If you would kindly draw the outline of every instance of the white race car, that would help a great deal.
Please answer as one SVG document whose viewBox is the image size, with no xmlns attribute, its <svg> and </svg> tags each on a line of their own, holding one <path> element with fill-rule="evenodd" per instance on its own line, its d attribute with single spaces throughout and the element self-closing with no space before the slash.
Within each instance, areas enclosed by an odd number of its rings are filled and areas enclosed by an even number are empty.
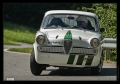
<svg viewBox="0 0 120 84">
<path fill-rule="evenodd" d="M 43 72 L 41 71 L 46 69 L 46 67 L 51 66 L 58 67 L 63 70 L 65 68 L 69 69 L 73 69 L 78 68 L 76 69 L 86 68 L 90 68 L 90 73 L 93 75 L 98 75 L 101 71 L 103 64 L 103 48 L 101 47 L 101 43 L 103 39 L 103 37 L 101 33 L 102 32 L 104 31 L 104 28 L 100 28 L 98 16 L 96 14 L 88 12 L 81 11 L 67 10 L 50 10 L 45 13 L 42 23 L 40 27 L 39 31 L 37 31 L 35 37 L 35 41 L 33 45 L 33 49 L 31 53 L 30 62 L 30 68 L 33 75 L 39 75 Z"/>
</svg>

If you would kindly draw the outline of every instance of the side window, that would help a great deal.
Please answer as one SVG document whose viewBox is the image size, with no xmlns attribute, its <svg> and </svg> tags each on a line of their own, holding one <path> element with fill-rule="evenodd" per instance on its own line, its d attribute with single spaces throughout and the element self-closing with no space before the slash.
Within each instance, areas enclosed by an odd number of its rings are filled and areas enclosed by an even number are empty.
<svg viewBox="0 0 120 84">
<path fill-rule="evenodd" d="M 96 24 L 95 19 L 91 17 L 87 17 L 91 24 L 91 26 L 95 28 L 96 31 Z"/>
<path fill-rule="evenodd" d="M 92 20 L 89 20 L 92 26 L 93 28 L 94 26 L 94 24 Z"/>
</svg>

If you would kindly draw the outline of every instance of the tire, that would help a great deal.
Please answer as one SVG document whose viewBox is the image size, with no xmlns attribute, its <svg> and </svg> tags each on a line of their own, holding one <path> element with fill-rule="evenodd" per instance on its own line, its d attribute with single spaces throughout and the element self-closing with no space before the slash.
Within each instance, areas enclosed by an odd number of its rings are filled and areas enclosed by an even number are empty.
<svg viewBox="0 0 120 84">
<path fill-rule="evenodd" d="M 71 70 L 69 69 L 59 68 L 59 73 L 60 75 L 65 76 L 66 74 L 67 73 Z"/>
<path fill-rule="evenodd" d="M 35 61 L 35 59 L 34 48 L 31 53 L 30 60 L 30 66 L 31 72 L 34 76 L 35 74 L 36 76 L 41 74 L 43 69 L 42 70 L 42 66 Z"/>
<path fill-rule="evenodd" d="M 99 75 L 101 71 L 103 64 L 103 55 L 100 60 L 100 64 L 99 62 L 98 66 L 94 67 L 91 67 L 90 70 L 90 74 L 93 75 Z"/>
</svg>

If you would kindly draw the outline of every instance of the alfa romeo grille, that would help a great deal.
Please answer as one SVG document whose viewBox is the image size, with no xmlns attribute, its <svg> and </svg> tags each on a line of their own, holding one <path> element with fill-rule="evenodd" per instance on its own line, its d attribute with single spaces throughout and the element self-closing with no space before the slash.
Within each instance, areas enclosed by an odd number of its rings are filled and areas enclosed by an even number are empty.
<svg viewBox="0 0 120 84">
<path fill-rule="evenodd" d="M 81 48 L 71 48 L 69 55 L 70 54 L 88 54 L 93 55 L 97 54 L 97 49 L 93 49 Z M 38 51 L 42 52 L 51 53 L 64 53 L 65 55 L 64 47 L 56 47 L 52 46 L 54 47 L 43 47 L 39 50 L 38 48 Z"/>
<path fill-rule="evenodd" d="M 65 40 L 64 43 L 64 47 L 66 55 L 67 54 L 69 53 L 72 46 L 72 41 L 70 40 Z"/>
<path fill-rule="evenodd" d="M 64 53 L 63 47 L 42 47 L 41 52 L 52 52 L 50 53 L 54 52 L 59 53 Z"/>
<path fill-rule="evenodd" d="M 92 49 L 80 48 L 72 48 L 71 52 L 69 53 L 72 54 L 91 54 L 92 55 L 97 54 L 97 49 Z"/>
</svg>

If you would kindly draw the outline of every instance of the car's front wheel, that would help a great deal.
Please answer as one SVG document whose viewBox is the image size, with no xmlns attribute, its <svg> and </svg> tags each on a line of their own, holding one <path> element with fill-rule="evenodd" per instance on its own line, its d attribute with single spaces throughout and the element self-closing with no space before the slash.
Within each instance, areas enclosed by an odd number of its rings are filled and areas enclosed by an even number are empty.
<svg viewBox="0 0 120 84">
<path fill-rule="evenodd" d="M 30 68 L 33 75 L 40 75 L 42 73 L 43 67 L 42 65 L 38 64 L 35 60 L 34 48 L 31 53 L 30 60 Z"/>
<path fill-rule="evenodd" d="M 101 71 L 103 64 L 103 57 L 101 57 L 100 62 L 98 65 L 99 66 L 93 67 L 91 67 L 90 72 L 91 75 L 99 75 Z"/>
</svg>

